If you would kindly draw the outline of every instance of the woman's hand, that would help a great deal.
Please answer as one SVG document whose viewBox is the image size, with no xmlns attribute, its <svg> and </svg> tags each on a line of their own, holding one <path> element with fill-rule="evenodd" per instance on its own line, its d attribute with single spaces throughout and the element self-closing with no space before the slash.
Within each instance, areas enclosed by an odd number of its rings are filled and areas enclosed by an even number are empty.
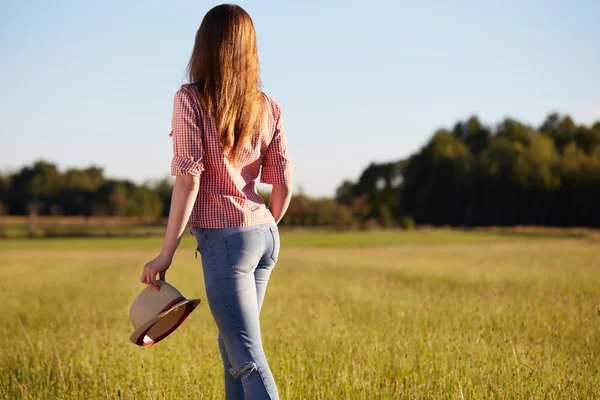
<svg viewBox="0 0 600 400">
<path fill-rule="evenodd" d="M 155 290 L 160 291 L 160 287 L 156 281 L 156 276 L 158 275 L 160 280 L 165 280 L 166 272 L 172 263 L 172 259 L 164 256 L 160 254 L 158 257 L 151 261 L 145 264 L 142 274 L 141 279 L 142 283 L 150 285 Z"/>
</svg>

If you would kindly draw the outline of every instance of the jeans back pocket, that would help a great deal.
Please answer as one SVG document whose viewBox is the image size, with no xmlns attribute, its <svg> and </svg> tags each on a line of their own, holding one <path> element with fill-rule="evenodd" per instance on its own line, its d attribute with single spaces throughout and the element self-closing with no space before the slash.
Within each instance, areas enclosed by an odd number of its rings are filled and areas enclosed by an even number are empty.
<svg viewBox="0 0 600 400">
<path fill-rule="evenodd" d="M 223 238 L 231 270 L 245 274 L 249 273 L 256 268 L 261 257 L 260 231 L 256 230 L 249 231 L 237 233 Z"/>
</svg>

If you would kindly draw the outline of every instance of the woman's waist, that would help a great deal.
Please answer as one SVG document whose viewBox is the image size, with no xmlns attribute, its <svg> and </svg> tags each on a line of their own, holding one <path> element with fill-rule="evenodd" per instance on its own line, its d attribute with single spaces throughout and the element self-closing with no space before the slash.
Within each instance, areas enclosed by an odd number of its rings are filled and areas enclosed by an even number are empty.
<svg viewBox="0 0 600 400">
<path fill-rule="evenodd" d="M 224 191 L 220 188 L 217 190 L 209 186 L 200 186 L 198 194 L 198 200 L 204 200 L 205 202 L 242 204 L 251 203 L 260 206 L 265 206 L 265 201 L 261 195 L 256 192 L 253 188 L 248 188 L 237 190 Z"/>
<path fill-rule="evenodd" d="M 228 194 L 207 192 L 200 190 L 194 208 L 195 215 L 208 213 L 213 215 L 214 213 L 232 216 L 235 216 L 258 213 L 263 213 L 268 210 L 264 200 L 258 193 L 243 194 Z"/>
<path fill-rule="evenodd" d="M 273 216 L 264 203 L 258 203 L 246 202 L 242 203 L 224 200 L 218 201 L 210 201 L 199 198 L 195 205 L 189 220 L 189 226 L 197 228 L 226 228 L 251 226 L 274 222 Z"/>
</svg>

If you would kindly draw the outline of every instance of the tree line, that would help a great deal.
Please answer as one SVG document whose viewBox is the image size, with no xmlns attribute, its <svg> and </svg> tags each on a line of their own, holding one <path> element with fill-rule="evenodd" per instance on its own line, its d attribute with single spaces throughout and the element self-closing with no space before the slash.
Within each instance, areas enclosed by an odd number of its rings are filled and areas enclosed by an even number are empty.
<svg viewBox="0 0 600 400">
<path fill-rule="evenodd" d="M 535 128 L 508 118 L 493 127 L 482 124 L 476 116 L 457 123 L 452 129 L 439 129 L 417 153 L 405 159 L 368 165 L 356 181 L 344 181 L 337 189 L 334 198 L 310 198 L 301 192 L 294 196 L 288 212 L 281 223 L 288 226 L 326 226 L 342 228 L 355 227 L 432 225 L 469 226 L 514 225 L 581 226 L 600 227 L 600 121 L 591 126 L 578 125 L 567 115 L 550 114 L 540 127 Z M 130 216 L 160 217 L 168 215 L 172 185 L 170 178 L 144 184 L 107 178 L 99 167 L 61 171 L 52 163 L 38 161 L 13 173 L 0 174 L 0 214 L 27 215 Z"/>
<path fill-rule="evenodd" d="M 21 215 L 105 216 L 158 217 L 165 214 L 171 189 L 170 182 L 165 180 L 150 184 L 139 185 L 127 180 L 110 179 L 105 177 L 102 168 L 92 167 L 81 169 L 72 168 L 63 172 L 58 169 L 56 165 L 45 161 L 38 161 L 30 166 L 26 166 L 14 173 L 0 175 L 0 214 Z"/>
<path fill-rule="evenodd" d="M 569 117 L 554 113 L 548 116 L 540 127 L 535 128 L 508 118 L 493 128 L 482 124 L 476 116 L 457 123 L 452 129 L 439 129 L 421 150 L 407 159 L 386 163 L 375 163 L 368 166 L 356 182 L 345 181 L 337 190 L 336 201 L 353 209 L 353 214 L 363 219 L 375 219 L 383 225 L 395 224 L 405 218 L 415 219 L 416 224 L 462 226 L 502 226 L 523 225 L 600 227 L 600 121 L 591 126 L 578 125 Z"/>
</svg>

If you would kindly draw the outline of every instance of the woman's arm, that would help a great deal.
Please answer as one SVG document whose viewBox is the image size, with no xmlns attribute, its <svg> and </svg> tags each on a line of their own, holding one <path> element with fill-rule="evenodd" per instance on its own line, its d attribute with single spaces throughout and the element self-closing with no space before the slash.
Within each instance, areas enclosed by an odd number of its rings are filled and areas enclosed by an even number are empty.
<svg viewBox="0 0 600 400">
<path fill-rule="evenodd" d="M 177 176 L 173 189 L 170 211 L 164 240 L 161 255 L 171 261 L 178 246 L 190 217 L 193 207 L 197 197 L 199 185 L 199 177 L 190 175 L 185 176 Z"/>
<path fill-rule="evenodd" d="M 287 210 L 291 200 L 292 194 L 292 190 L 290 185 L 286 184 L 274 184 L 272 190 L 270 197 L 269 204 L 269 209 L 275 220 L 277 224 L 281 221 Z"/>
<path fill-rule="evenodd" d="M 182 237 L 190 216 L 197 197 L 199 185 L 199 176 L 184 175 L 182 176 L 177 176 L 173 189 L 170 211 L 162 249 L 158 257 L 145 265 L 141 278 L 141 282 L 152 286 L 159 291 L 160 289 L 156 282 L 156 275 L 158 274 L 160 279 L 164 280 L 166 271 L 170 266 L 174 255 Z"/>
</svg>

